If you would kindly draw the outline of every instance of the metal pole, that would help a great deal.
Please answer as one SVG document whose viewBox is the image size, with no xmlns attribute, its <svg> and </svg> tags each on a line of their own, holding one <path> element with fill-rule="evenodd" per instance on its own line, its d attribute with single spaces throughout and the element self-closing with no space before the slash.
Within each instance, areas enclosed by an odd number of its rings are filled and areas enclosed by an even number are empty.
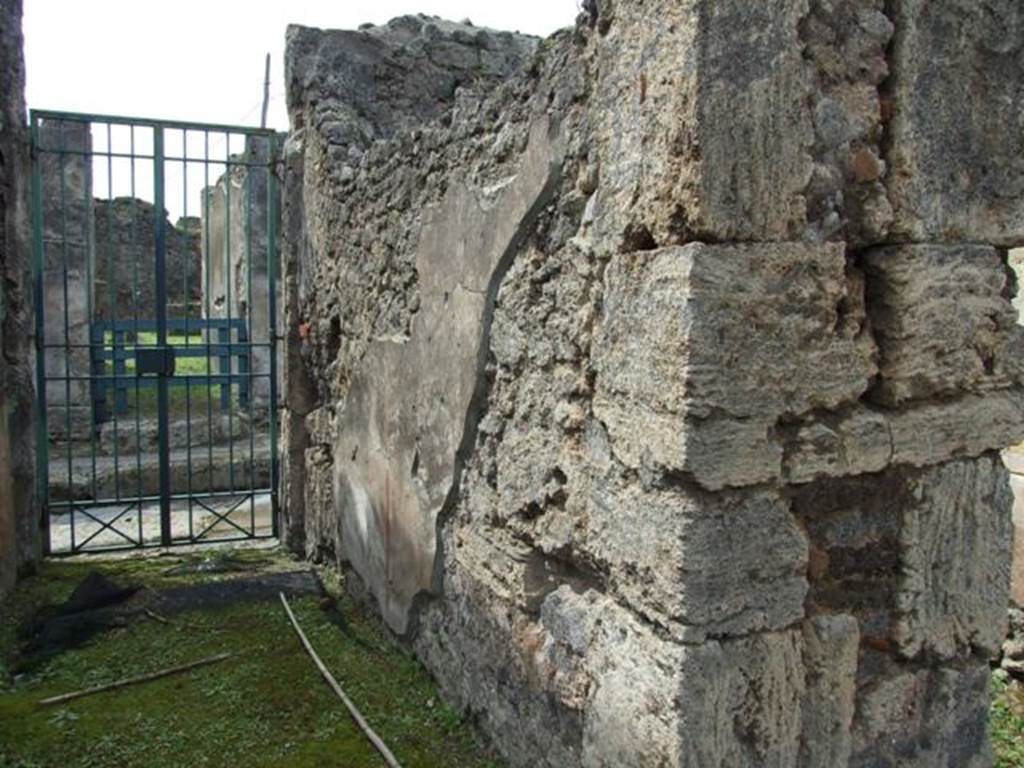
<svg viewBox="0 0 1024 768">
<path fill-rule="evenodd" d="M 154 127 L 154 215 L 155 237 L 155 282 L 157 345 L 166 357 L 168 351 L 167 326 L 166 244 L 164 204 L 164 135 L 162 127 Z M 159 468 L 161 541 L 162 546 L 168 546 L 172 543 L 169 450 L 169 424 L 168 373 L 166 364 L 159 373 L 157 381 L 158 391 Z"/>
<path fill-rule="evenodd" d="M 271 54 L 267 52 L 265 62 L 265 74 L 263 98 L 262 110 L 260 127 L 266 129 L 269 102 L 270 80 Z"/>
</svg>

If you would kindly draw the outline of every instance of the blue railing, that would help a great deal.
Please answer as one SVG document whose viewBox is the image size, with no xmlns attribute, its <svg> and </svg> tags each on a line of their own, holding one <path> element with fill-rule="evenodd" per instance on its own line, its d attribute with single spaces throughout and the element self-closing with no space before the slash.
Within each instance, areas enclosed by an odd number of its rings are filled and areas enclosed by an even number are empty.
<svg viewBox="0 0 1024 768">
<path fill-rule="evenodd" d="M 168 386 L 220 386 L 220 406 L 223 411 L 231 407 L 231 385 L 238 385 L 239 406 L 246 406 L 249 397 L 251 348 L 246 322 L 242 319 L 184 319 L 167 319 L 166 326 L 168 336 L 184 334 L 187 338 L 196 333 L 204 333 L 206 340 L 196 343 L 171 345 L 175 359 L 188 358 L 205 358 L 208 362 L 208 372 L 198 374 L 172 375 L 167 378 Z M 90 325 L 91 382 L 94 418 L 97 424 L 110 420 L 107 397 L 109 391 L 114 391 L 114 406 L 118 415 L 128 413 L 128 390 L 157 388 L 158 377 L 129 374 L 129 361 L 133 362 L 133 368 L 138 371 L 137 351 L 153 349 L 153 345 L 139 344 L 137 334 L 157 332 L 156 320 L 96 321 Z M 232 370 L 232 359 L 237 360 L 237 373 Z M 209 370 L 217 360 L 217 373 Z M 215 333 L 215 340 L 210 338 Z"/>
</svg>

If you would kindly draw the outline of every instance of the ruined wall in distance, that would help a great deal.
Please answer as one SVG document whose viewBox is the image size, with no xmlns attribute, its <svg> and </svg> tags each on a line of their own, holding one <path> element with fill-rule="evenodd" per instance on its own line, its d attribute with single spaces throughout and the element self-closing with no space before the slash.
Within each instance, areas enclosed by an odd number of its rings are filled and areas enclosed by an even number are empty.
<svg viewBox="0 0 1024 768">
<path fill-rule="evenodd" d="M 118 197 L 111 199 L 97 199 L 93 201 L 95 250 L 93 280 L 94 286 L 94 320 L 111 320 L 152 319 L 155 305 L 155 208 L 151 202 L 131 197 Z M 202 309 L 201 236 L 198 219 L 180 219 L 177 226 L 165 218 L 166 289 L 167 293 L 168 316 L 172 318 L 200 318 Z"/>
</svg>

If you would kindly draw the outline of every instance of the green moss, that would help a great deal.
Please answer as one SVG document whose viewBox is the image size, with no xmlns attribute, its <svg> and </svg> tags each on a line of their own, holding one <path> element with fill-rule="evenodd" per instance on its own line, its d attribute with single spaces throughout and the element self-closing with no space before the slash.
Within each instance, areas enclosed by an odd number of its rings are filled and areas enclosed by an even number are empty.
<svg viewBox="0 0 1024 768">
<path fill-rule="evenodd" d="M 992 704 L 990 712 L 990 732 L 996 757 L 995 768 L 1024 768 L 1024 688 L 1021 684 L 1007 680 L 1005 676 L 997 673 L 992 679 Z"/>
<path fill-rule="evenodd" d="M 145 620 L 105 633 L 86 646 L 61 654 L 15 684 L 5 672 L 0 698 L 0 721 L 4 735 L 0 748 L 0 766 L 229 766 L 376 766 L 384 764 L 307 658 L 278 601 L 245 603 L 173 616 L 176 626 Z M 405 766 L 487 766 L 496 764 L 476 742 L 472 730 L 442 703 L 424 668 L 388 638 L 372 618 L 346 599 L 338 603 L 345 620 L 340 629 L 311 597 L 291 601 L 297 617 L 315 647 L 369 721 Z M 142 583 L 155 588 L 239 575 L 167 575 L 170 566 L 211 556 L 209 552 L 198 557 L 47 563 L 40 575 L 25 582 L 1 610 L 0 652 L 9 660 L 16 645 L 14 626 L 40 606 L 62 601 L 89 570 L 98 569 L 119 583 Z M 38 706 L 41 698 L 172 666 L 224 651 L 237 654 L 227 661 L 192 672 L 76 700 L 59 707 Z M 284 557 L 263 551 L 232 552 L 232 560 L 258 570 L 281 570 L 296 567 Z"/>
</svg>

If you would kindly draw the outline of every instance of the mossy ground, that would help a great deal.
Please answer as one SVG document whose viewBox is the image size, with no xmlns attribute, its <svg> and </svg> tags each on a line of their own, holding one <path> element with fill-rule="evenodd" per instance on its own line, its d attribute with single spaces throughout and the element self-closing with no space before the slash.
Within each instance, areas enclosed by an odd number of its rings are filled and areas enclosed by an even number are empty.
<svg viewBox="0 0 1024 768">
<path fill-rule="evenodd" d="M 210 557 L 206 554 L 175 558 L 46 563 L 39 575 L 24 581 L 0 610 L 0 767 L 167 766 L 376 766 L 385 765 L 321 678 L 291 628 L 278 600 L 244 603 L 174 615 L 175 627 L 152 620 L 136 621 L 93 638 L 88 644 L 45 661 L 14 681 L 9 664 L 15 657 L 18 625 L 41 606 L 62 602 L 90 570 L 99 570 L 118 583 L 142 583 L 155 589 L 212 579 L 232 578 L 239 574 L 170 576 L 164 572 L 175 563 Z M 332 622 L 315 596 L 291 600 L 296 616 L 315 648 L 371 724 L 405 766 L 497 766 L 492 756 L 478 744 L 471 728 L 441 702 L 432 680 L 420 665 L 389 638 L 372 617 L 344 597 L 337 603 L 344 622 Z M 190 672 L 72 701 L 62 706 L 39 706 L 42 698 L 181 664 L 221 652 L 238 654 L 230 660 Z M 292 570 L 298 566 L 274 552 L 253 551 L 234 554 L 247 567 L 258 570 Z"/>
<path fill-rule="evenodd" d="M 297 565 L 274 551 L 242 551 L 229 554 L 249 573 L 167 575 L 169 567 L 225 555 L 223 551 L 182 557 L 46 563 L 39 575 L 23 582 L 0 609 L 0 765 L 4 768 L 138 766 L 342 766 L 353 768 L 384 765 L 314 669 L 276 600 L 235 604 L 229 607 L 174 615 L 175 627 L 146 619 L 95 637 L 91 643 L 53 658 L 13 682 L 9 665 L 16 655 L 18 625 L 42 606 L 61 603 L 90 570 L 98 570 L 119 583 L 141 583 L 157 589 L 262 572 L 296 569 Z M 338 608 L 345 621 L 341 627 L 331 621 L 315 597 L 292 600 L 293 610 L 317 651 L 404 766 L 497 767 L 497 761 L 478 744 L 471 728 L 443 704 L 429 676 L 362 608 L 341 597 Z M 990 728 L 999 768 L 1024 768 L 1024 686 L 994 677 Z M 228 661 L 191 672 L 50 707 L 37 705 L 42 698 L 184 663 L 224 651 L 238 654 Z"/>
<path fill-rule="evenodd" d="M 993 701 L 990 713 L 990 731 L 996 756 L 995 768 L 1024 768 L 1024 684 L 1007 679 L 998 673 L 992 680 L 992 693 Z"/>
</svg>

